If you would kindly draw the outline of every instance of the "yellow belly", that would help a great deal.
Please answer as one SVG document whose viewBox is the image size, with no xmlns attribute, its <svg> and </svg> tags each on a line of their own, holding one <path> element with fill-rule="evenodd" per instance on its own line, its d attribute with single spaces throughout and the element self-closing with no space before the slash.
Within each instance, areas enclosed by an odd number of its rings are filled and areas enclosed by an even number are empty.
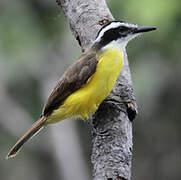
<svg viewBox="0 0 181 180">
<path fill-rule="evenodd" d="M 123 62 L 123 55 L 121 51 L 116 48 L 107 49 L 109 50 L 105 50 L 97 56 L 98 62 L 97 68 L 95 73 L 94 74 L 84 86 L 70 95 L 65 101 L 58 109 L 53 111 L 53 112 L 49 118 L 47 123 L 54 123 L 59 121 L 65 119 L 73 117 L 80 117 L 83 119 L 87 119 L 89 115 L 90 115 L 94 114 L 101 102 L 107 97 L 114 86 L 115 83 L 122 68 Z"/>
</svg>

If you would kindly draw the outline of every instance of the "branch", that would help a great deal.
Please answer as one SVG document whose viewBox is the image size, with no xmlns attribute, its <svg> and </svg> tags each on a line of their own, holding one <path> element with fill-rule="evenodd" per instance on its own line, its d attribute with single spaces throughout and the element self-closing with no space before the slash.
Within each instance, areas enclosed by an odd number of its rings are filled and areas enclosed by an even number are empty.
<svg viewBox="0 0 181 180">
<path fill-rule="evenodd" d="M 125 62 L 122 71 L 118 79 L 114 88 L 107 99 L 100 105 L 98 110 L 94 116 L 92 124 L 93 140 L 92 162 L 93 164 L 93 176 L 94 180 L 129 180 L 131 176 L 132 143 L 132 125 L 131 121 L 134 119 L 137 112 L 137 108 L 133 92 L 129 67 L 127 59 L 126 53 L 124 54 Z M 110 21 L 114 19 L 110 12 L 105 1 L 106 0 L 57 0 L 57 2 L 62 8 L 69 21 L 71 30 L 81 46 L 83 51 L 90 46 L 95 38 L 98 31 L 101 27 L 101 25 L 105 21 Z"/>
</svg>

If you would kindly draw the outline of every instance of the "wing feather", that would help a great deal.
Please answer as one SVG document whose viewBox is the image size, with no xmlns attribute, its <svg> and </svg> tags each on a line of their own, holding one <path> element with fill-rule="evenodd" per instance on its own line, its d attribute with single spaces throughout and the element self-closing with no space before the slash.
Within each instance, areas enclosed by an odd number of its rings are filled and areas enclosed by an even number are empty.
<svg viewBox="0 0 181 180">
<path fill-rule="evenodd" d="M 84 55 L 77 61 L 71 66 L 68 69 L 65 73 L 60 79 L 58 83 L 55 88 L 54 88 L 47 101 L 45 104 L 43 111 L 43 116 L 49 116 L 53 111 L 54 110 L 59 108 L 59 107 L 65 100 L 68 96 L 83 86 L 87 81 L 94 73 L 96 70 L 97 64 L 98 62 L 96 58 L 95 59 L 95 54 L 92 54 L 88 55 Z"/>
</svg>

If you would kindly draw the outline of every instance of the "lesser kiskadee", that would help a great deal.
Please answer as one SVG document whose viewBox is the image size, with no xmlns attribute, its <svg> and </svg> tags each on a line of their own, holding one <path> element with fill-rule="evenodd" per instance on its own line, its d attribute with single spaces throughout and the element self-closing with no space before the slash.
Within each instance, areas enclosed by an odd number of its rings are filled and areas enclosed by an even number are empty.
<svg viewBox="0 0 181 180">
<path fill-rule="evenodd" d="M 87 119 L 91 115 L 93 115 L 99 106 L 102 101 L 108 96 L 114 85 L 119 75 L 123 65 L 124 61 L 123 55 L 126 51 L 125 50 L 126 46 L 129 41 L 137 36 L 141 33 L 151 31 L 157 29 L 154 27 L 138 27 L 137 25 L 124 22 L 120 21 L 112 21 L 102 27 L 98 33 L 96 38 L 92 46 L 88 50 L 84 52 L 78 60 L 71 66 L 68 69 L 60 79 L 57 85 L 53 90 L 44 106 L 42 114 L 40 119 L 36 122 L 33 125 L 17 142 L 10 151 L 7 156 L 7 158 L 14 157 L 20 149 L 24 143 L 37 133 L 48 124 L 55 123 L 68 118 L 76 117 L 80 117 L 83 119 Z"/>
</svg>

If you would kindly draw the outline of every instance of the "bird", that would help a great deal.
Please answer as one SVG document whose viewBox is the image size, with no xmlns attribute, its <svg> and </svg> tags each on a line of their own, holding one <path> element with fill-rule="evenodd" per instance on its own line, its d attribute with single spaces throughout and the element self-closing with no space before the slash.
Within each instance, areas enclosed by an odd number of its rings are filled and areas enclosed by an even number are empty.
<svg viewBox="0 0 181 180">
<path fill-rule="evenodd" d="M 45 127 L 50 124 L 56 123 L 65 119 L 79 117 L 85 120 L 92 116 L 95 113 L 99 106 L 109 94 L 113 88 L 118 77 L 122 69 L 124 62 L 124 53 L 126 53 L 126 47 L 128 42 L 136 37 L 142 33 L 151 31 L 156 30 L 156 27 L 150 27 L 140 26 L 127 22 L 114 20 L 107 23 L 107 24 L 100 28 L 94 41 L 91 47 L 86 50 L 82 54 L 74 64 L 72 64 L 62 76 L 48 98 L 45 104 L 41 115 L 39 120 L 35 122 L 32 126 L 16 143 L 9 152 L 6 158 L 10 158 L 15 157 L 20 150 L 24 144 L 26 142 L 41 131 Z"/>
</svg>

